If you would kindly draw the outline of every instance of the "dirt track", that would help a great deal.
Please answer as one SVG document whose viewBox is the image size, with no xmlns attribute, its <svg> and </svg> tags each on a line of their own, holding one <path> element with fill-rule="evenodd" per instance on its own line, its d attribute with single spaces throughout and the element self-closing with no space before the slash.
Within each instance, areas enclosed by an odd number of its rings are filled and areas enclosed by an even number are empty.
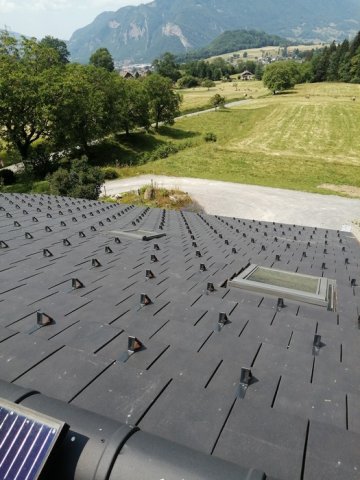
<svg viewBox="0 0 360 480">
<path fill-rule="evenodd" d="M 113 195 L 138 188 L 153 181 L 159 186 L 170 187 L 176 187 L 189 193 L 204 209 L 205 213 L 235 217 L 319 227 L 333 229 L 347 228 L 353 220 L 360 220 L 360 199 L 350 199 L 333 195 L 324 195 L 307 193 L 296 191 L 200 179 L 171 177 L 152 175 L 143 175 L 141 176 L 119 180 L 110 181 L 105 184 L 106 194 Z"/>
</svg>

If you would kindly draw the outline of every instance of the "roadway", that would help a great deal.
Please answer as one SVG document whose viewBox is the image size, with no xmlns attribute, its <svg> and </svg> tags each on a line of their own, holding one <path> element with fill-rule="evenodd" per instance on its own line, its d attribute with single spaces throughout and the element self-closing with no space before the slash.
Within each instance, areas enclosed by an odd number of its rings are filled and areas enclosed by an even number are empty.
<svg viewBox="0 0 360 480">
<path fill-rule="evenodd" d="M 351 229 L 352 221 L 360 219 L 360 199 L 354 199 L 331 195 L 325 195 L 282 189 L 227 182 L 192 178 L 171 177 L 155 175 L 142 175 L 135 177 L 115 180 L 106 182 L 103 191 L 107 195 L 114 196 L 132 190 L 136 190 L 142 186 L 154 182 L 157 186 L 168 188 L 175 187 L 186 192 L 209 214 L 277 222 L 334 229 Z"/>
</svg>

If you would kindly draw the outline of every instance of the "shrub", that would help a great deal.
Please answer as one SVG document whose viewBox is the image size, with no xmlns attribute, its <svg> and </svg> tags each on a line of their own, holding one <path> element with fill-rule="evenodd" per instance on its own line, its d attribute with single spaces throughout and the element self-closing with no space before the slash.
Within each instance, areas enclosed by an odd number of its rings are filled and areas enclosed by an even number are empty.
<svg viewBox="0 0 360 480">
<path fill-rule="evenodd" d="M 209 79 L 205 79 L 202 83 L 201 85 L 209 90 L 211 88 L 216 86 L 216 83 L 213 81 Z"/>
<path fill-rule="evenodd" d="M 161 146 L 157 149 L 158 157 L 161 158 L 166 158 L 171 154 L 177 153 L 179 150 L 177 146 L 170 142 L 166 144 Z"/>
<path fill-rule="evenodd" d="M 179 88 L 191 88 L 199 86 L 199 79 L 195 77 L 190 75 L 186 75 L 178 80 L 178 84 Z"/>
<path fill-rule="evenodd" d="M 224 107 L 226 101 L 225 97 L 217 93 L 210 99 L 210 105 L 214 107 L 216 109 L 220 107 Z"/>
<path fill-rule="evenodd" d="M 214 133 L 210 132 L 208 132 L 204 134 L 204 138 L 205 142 L 215 142 L 217 141 L 217 137 Z"/>
<path fill-rule="evenodd" d="M 48 181 L 45 180 L 43 181 L 34 182 L 31 189 L 31 193 L 42 194 L 50 194 L 50 185 Z"/>
<path fill-rule="evenodd" d="M 155 161 L 159 159 L 167 158 L 170 155 L 191 147 L 195 144 L 190 140 L 185 141 L 176 144 L 171 142 L 165 143 L 167 144 L 162 145 L 151 152 L 144 152 L 138 162 L 139 165 L 144 164 L 148 162 Z"/>
<path fill-rule="evenodd" d="M 57 155 L 51 153 L 52 147 L 44 142 L 40 142 L 32 146 L 30 150 L 28 158 L 24 162 L 25 170 L 35 179 L 43 180 L 47 174 L 52 173 L 56 170 L 58 166 L 57 161 L 58 163 Z"/>
<path fill-rule="evenodd" d="M 16 176 L 14 172 L 12 170 L 6 169 L 2 169 L 4 170 L 0 170 L 0 184 L 6 185 L 5 186 L 14 184 L 16 180 Z"/>
<path fill-rule="evenodd" d="M 111 180 L 119 178 L 119 174 L 115 167 L 106 167 L 102 169 L 102 171 L 105 180 Z"/>
<path fill-rule="evenodd" d="M 84 156 L 79 159 L 74 160 L 69 171 L 63 168 L 60 168 L 50 176 L 48 178 L 50 185 L 51 193 L 58 195 L 64 195 L 81 198 L 86 198 L 92 200 L 98 199 L 104 179 L 104 176 L 99 167 L 92 167 L 88 164 L 88 160 L 86 156 Z"/>
</svg>

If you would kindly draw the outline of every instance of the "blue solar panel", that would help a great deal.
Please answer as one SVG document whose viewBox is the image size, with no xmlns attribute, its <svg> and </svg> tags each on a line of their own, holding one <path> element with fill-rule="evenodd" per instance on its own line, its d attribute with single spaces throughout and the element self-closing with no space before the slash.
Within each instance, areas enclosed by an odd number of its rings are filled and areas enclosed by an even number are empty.
<svg viewBox="0 0 360 480">
<path fill-rule="evenodd" d="M 39 476 L 45 464 L 48 457 L 65 425 L 61 422 L 18 405 L 0 399 L 0 480 L 36 480 Z"/>
</svg>

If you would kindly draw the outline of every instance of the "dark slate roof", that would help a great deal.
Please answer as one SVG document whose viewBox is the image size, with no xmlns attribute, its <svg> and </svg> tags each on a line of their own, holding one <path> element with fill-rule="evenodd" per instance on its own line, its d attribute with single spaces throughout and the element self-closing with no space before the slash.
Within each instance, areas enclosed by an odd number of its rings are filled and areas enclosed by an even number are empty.
<svg viewBox="0 0 360 480">
<path fill-rule="evenodd" d="M 246 467 L 258 469 L 279 480 L 300 479 L 360 479 L 360 334 L 359 327 L 360 291 L 359 243 L 350 233 L 189 213 L 182 213 L 58 197 L 0 194 L 0 379 L 40 391 L 44 394 L 128 424 L 137 425 L 143 430 Z M 228 288 L 226 281 L 250 263 L 336 279 L 338 296 L 336 313 L 321 307 L 288 301 L 278 312 L 277 299 Z M 254 378 L 243 399 L 237 396 L 241 366 L 251 368 Z M 166 233 L 164 237 L 146 241 L 126 236 L 121 231 L 135 229 Z M 129 335 L 137 337 L 145 347 L 124 362 Z M 55 320 L 50 326 L 37 328 L 38 310 Z M 231 320 L 219 332 L 214 332 L 221 311 Z M 315 334 L 320 334 L 324 345 L 315 357 L 312 347 Z M 146 294 L 152 303 L 141 306 L 140 294 Z M 72 279 L 78 279 L 84 287 L 72 288 Z M 207 291 L 208 282 L 214 283 L 215 291 Z M 151 270 L 155 278 L 146 278 L 146 270 Z M 97 259 L 99 266 L 93 266 L 92 259 Z"/>
</svg>

